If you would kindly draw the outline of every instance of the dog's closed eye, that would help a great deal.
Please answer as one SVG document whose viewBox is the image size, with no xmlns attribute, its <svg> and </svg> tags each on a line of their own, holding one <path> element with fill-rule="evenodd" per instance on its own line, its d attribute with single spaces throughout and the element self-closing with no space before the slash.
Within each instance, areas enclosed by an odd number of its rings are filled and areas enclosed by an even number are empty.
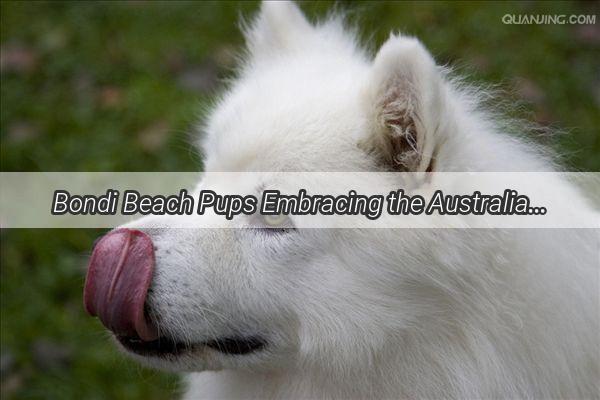
<svg viewBox="0 0 600 400">
<path fill-rule="evenodd" d="M 291 221 L 288 216 L 287 216 L 283 214 L 279 214 L 275 215 L 262 215 L 262 219 L 266 226 L 269 227 L 280 227 L 290 225 L 288 224 L 292 222 Z"/>
<path fill-rule="evenodd" d="M 287 233 L 295 229 L 294 225 L 291 219 L 288 215 L 282 214 L 277 214 L 273 215 L 258 215 L 254 222 L 254 227 L 266 233 L 273 234 L 278 234 Z"/>
</svg>

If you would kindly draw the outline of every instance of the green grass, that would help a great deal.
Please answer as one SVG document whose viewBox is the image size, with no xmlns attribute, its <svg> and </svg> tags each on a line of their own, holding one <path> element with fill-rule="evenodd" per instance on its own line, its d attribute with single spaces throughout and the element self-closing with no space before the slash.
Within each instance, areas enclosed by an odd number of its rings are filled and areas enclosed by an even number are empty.
<svg viewBox="0 0 600 400">
<path fill-rule="evenodd" d="M 191 171 L 201 168 L 201 160 L 189 145 L 189 135 L 202 110 L 218 90 L 218 80 L 230 76 L 234 52 L 243 42 L 235 23 L 240 12 L 248 16 L 257 6 L 247 2 L 216 3 L 133 3 L 47 3 L 1 2 L 0 42 L 3 59 L 0 118 L 0 166 L 2 171 Z M 519 91 L 508 98 L 515 102 L 522 94 L 529 102 L 517 114 L 565 131 L 554 143 L 572 170 L 600 171 L 600 83 L 598 76 L 599 32 L 568 25 L 540 26 L 502 25 L 503 14 L 599 14 L 593 3 L 440 3 L 337 3 L 337 9 L 346 10 L 374 46 L 382 43 L 392 29 L 419 36 L 440 62 L 455 65 L 479 83 L 500 83 L 503 89 Z M 172 397 L 178 386 L 175 376 L 144 369 L 118 354 L 97 321 L 84 315 L 81 296 L 86 256 L 99 230 L 3 230 L 1 234 L 1 344 L 3 359 L 2 398 L 31 398 L 84 399 L 121 398 L 160 399 Z M 311 17 L 324 16 L 332 2 L 303 4 Z"/>
</svg>

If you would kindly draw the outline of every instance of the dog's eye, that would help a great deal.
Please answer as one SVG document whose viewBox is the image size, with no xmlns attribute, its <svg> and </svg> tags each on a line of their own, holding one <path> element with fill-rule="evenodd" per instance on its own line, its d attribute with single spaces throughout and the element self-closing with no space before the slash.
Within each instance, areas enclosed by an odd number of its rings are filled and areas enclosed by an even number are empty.
<svg viewBox="0 0 600 400">
<path fill-rule="evenodd" d="M 260 215 L 260 221 L 259 225 L 261 229 L 267 233 L 286 233 L 294 229 L 293 223 L 287 215 L 281 214 L 275 215 Z"/>
<path fill-rule="evenodd" d="M 263 215 L 262 218 L 266 226 L 266 227 L 277 228 L 288 226 L 289 226 L 290 222 L 291 222 L 287 216 L 283 214 L 279 214 L 275 215 Z"/>
</svg>

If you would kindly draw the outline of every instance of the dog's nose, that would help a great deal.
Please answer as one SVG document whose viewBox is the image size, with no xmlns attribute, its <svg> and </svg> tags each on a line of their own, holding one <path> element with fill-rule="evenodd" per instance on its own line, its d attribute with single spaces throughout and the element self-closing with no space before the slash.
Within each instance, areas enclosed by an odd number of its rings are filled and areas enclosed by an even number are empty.
<svg viewBox="0 0 600 400">
<path fill-rule="evenodd" d="M 123 336 L 138 337 L 146 342 L 158 339 L 157 330 L 147 318 L 144 311 L 147 293 L 152 280 L 155 262 L 154 250 L 151 238 L 142 231 L 122 228 L 109 232 L 96 243 L 89 263 L 84 290 L 84 305 L 87 312 L 93 316 L 98 316 L 103 324 L 117 335 Z"/>
</svg>

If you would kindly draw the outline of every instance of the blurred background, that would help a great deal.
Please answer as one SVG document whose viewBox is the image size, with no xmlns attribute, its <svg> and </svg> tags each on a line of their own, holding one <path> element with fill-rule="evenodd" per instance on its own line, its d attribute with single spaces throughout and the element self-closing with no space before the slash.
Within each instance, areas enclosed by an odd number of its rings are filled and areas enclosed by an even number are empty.
<svg viewBox="0 0 600 400">
<path fill-rule="evenodd" d="M 244 41 L 236 26 L 240 15 L 250 17 L 257 7 L 255 2 L 21 2 L 3 1 L 0 6 L 1 140 L 1 171 L 194 171 L 202 168 L 202 161 L 190 143 L 190 136 L 201 114 L 235 67 L 235 55 Z M 513 115 L 565 133 L 551 138 L 541 134 L 537 138 L 562 153 L 568 170 L 600 171 L 600 22 L 598 2 L 543 2 L 454 3 L 338 2 L 334 6 L 347 13 L 371 46 L 381 45 L 392 29 L 419 36 L 441 64 L 450 64 L 477 84 L 498 84 L 508 103 L 518 103 Z M 168 399 L 181 390 L 176 376 L 145 369 L 118 354 L 99 322 L 85 315 L 82 305 L 83 272 L 94 238 L 103 232 L 95 230 L 3 230 L 1 234 L 0 270 L 1 320 L 1 395 L 3 399 L 47 398 L 52 399 Z M 506 14 L 596 14 L 596 25 L 503 25 L 502 16 Z M 302 9 L 313 18 L 324 18 L 334 2 L 302 3 Z"/>
</svg>

